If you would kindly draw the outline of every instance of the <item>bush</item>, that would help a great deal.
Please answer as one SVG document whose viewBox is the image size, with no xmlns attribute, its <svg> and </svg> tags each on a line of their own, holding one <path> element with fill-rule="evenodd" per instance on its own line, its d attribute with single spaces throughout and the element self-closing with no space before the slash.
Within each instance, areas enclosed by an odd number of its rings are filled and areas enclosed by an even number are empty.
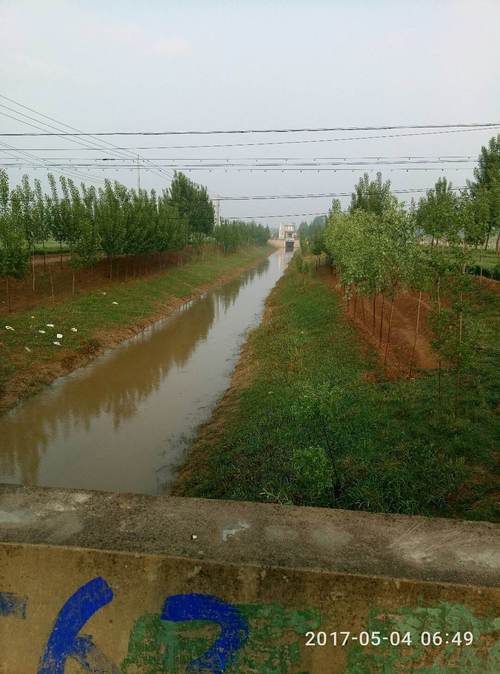
<svg viewBox="0 0 500 674">
<path fill-rule="evenodd" d="M 490 278 L 494 280 L 500 280 L 500 266 L 498 263 L 493 267 L 483 267 L 481 272 L 481 266 L 477 264 L 466 266 L 466 271 L 470 274 L 479 276 L 481 275 L 486 278 Z"/>
</svg>

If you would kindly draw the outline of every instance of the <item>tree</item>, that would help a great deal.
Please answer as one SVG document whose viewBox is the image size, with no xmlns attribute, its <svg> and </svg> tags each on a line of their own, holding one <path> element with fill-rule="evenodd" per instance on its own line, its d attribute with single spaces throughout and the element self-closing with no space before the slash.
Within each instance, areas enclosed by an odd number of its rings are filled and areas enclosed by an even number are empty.
<svg viewBox="0 0 500 674">
<path fill-rule="evenodd" d="M 382 174 L 378 172 L 375 180 L 371 181 L 367 172 L 359 180 L 351 197 L 350 211 L 361 210 L 379 215 L 383 215 L 383 212 L 395 204 L 395 198 L 391 193 L 391 185 L 389 180 L 382 182 Z"/>
<path fill-rule="evenodd" d="M 110 181 L 106 179 L 104 189 L 99 187 L 96 214 L 96 220 L 98 227 L 102 247 L 109 260 L 109 275 L 111 279 L 113 275 L 113 258 L 123 252 L 124 241 L 125 237 L 125 228 L 124 224 L 125 216 L 124 209 L 120 207 L 120 191 L 116 194 Z"/>
<path fill-rule="evenodd" d="M 9 191 L 9 183 L 7 173 L 0 168 L 0 275 L 5 279 L 6 289 L 6 296 L 8 311 L 11 311 L 10 278 L 22 278 L 26 272 L 29 255 L 29 250 L 23 225 L 23 207 L 20 196 L 19 191 Z"/>
<path fill-rule="evenodd" d="M 214 224 L 214 209 L 205 187 L 198 186 L 181 173 L 176 171 L 169 190 L 169 196 L 171 205 L 175 206 L 181 217 L 185 217 L 191 230 L 201 232 L 207 235 L 213 232 Z"/>
<path fill-rule="evenodd" d="M 480 155 L 478 159 L 478 165 L 474 170 L 474 174 L 475 180 L 467 183 L 474 199 L 479 197 L 481 190 L 488 200 L 488 215 L 486 223 L 486 234 L 484 246 L 487 250 L 489 242 L 491 236 L 496 234 L 497 239 L 496 244 L 497 254 L 499 249 L 500 227 L 500 133 L 496 137 L 492 137 L 489 142 L 487 147 L 482 146 Z"/>
<path fill-rule="evenodd" d="M 449 243 L 456 242 L 458 234 L 458 220 L 457 216 L 458 206 L 458 200 L 452 188 L 452 184 L 448 182 L 446 178 L 439 178 L 435 184 L 435 187 L 427 192 L 426 196 L 420 199 L 416 214 L 417 225 L 425 234 L 431 237 L 431 245 L 438 244 L 441 240 Z"/>
</svg>

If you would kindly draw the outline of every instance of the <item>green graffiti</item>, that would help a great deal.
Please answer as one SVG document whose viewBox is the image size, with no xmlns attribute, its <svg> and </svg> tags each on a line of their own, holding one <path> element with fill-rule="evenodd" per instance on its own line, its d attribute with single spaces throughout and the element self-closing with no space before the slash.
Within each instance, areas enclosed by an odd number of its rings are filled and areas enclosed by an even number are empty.
<svg viewBox="0 0 500 674">
<path fill-rule="evenodd" d="M 386 640 L 377 646 L 351 646 L 347 652 L 346 674 L 496 674 L 500 671 L 500 642 L 498 638 L 500 620 L 493 618 L 479 618 L 461 604 L 442 603 L 431 607 L 423 606 L 399 609 L 374 609 L 370 611 L 364 631 L 387 637 L 392 633 L 411 634 L 411 645 L 391 646 Z M 250 637 L 237 659 L 227 670 L 228 674 L 309 674 L 302 662 L 305 632 L 331 628 L 331 616 L 328 620 L 315 609 L 297 610 L 273 604 L 239 604 L 238 608 L 248 621 L 250 628 Z M 128 653 L 121 666 L 122 674 L 184 674 L 187 664 L 204 653 L 218 636 L 219 629 L 216 625 L 202 621 L 175 623 L 161 620 L 159 614 L 146 613 L 135 622 L 129 640 Z M 420 640 L 421 632 L 449 634 L 472 632 L 474 639 L 472 645 L 451 643 L 438 646 L 424 646 Z"/>
<path fill-rule="evenodd" d="M 252 604 L 242 604 L 237 606 L 250 624 L 250 638 L 235 663 L 227 669 L 227 674 L 254 672 L 270 674 L 310 674 L 301 667 L 301 645 L 306 631 L 319 629 L 321 622 L 320 612 L 316 609 L 296 610 L 273 604 L 260 605 Z M 135 622 L 129 639 L 128 652 L 121 666 L 122 674 L 134 674 L 138 671 L 145 674 L 183 674 L 188 663 L 203 653 L 217 637 L 219 631 L 216 626 L 200 621 L 179 624 L 160 620 L 160 615 L 146 613 Z"/>
<path fill-rule="evenodd" d="M 345 674 L 408 674 L 416 672 L 420 674 L 497 674 L 500 670 L 500 645 L 497 633 L 500 629 L 500 620 L 495 618 L 478 618 L 463 605 L 446 603 L 442 603 L 435 607 L 415 607 L 395 610 L 379 609 L 371 609 L 366 630 L 371 633 L 379 632 L 381 637 L 388 637 L 392 633 L 405 634 L 409 632 L 411 636 L 411 645 L 390 646 L 387 640 L 378 646 L 362 647 L 357 644 L 350 647 Z M 472 632 L 474 639 L 472 645 L 451 643 L 434 646 L 421 645 L 421 636 L 423 632 L 441 635 L 444 641 L 451 641 L 454 634 Z"/>
</svg>

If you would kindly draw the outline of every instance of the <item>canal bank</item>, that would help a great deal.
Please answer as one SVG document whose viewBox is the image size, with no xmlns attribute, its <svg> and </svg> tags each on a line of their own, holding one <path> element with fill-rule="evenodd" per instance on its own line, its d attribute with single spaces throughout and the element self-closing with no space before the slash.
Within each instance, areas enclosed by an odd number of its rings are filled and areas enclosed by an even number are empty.
<svg viewBox="0 0 500 674">
<path fill-rule="evenodd" d="M 117 284 L 61 302 L 44 304 L 26 311 L 14 313 L 4 317 L 0 326 L 0 415 L 24 398 L 32 395 L 58 378 L 86 365 L 102 353 L 138 333 L 151 324 L 173 312 L 186 301 L 202 294 L 212 287 L 223 284 L 254 266 L 274 251 L 273 247 L 269 245 L 264 247 L 246 246 L 228 255 L 212 250 L 206 250 L 199 256 L 182 265 L 174 267 L 146 279 Z"/>
<path fill-rule="evenodd" d="M 0 419 L 0 482 L 17 484 L 92 489 L 150 494 L 167 493 L 197 426 L 209 417 L 214 406 L 226 389 L 246 331 L 259 322 L 265 298 L 281 275 L 288 259 L 284 252 L 253 249 L 253 267 L 244 271 L 234 263 L 245 254 L 250 263 L 250 250 L 235 258 L 230 280 L 221 281 L 198 297 L 183 303 L 166 318 L 155 322 L 135 336 L 96 358 L 93 363 L 60 379 L 41 393 L 26 400 Z M 186 270 L 190 274 L 203 274 L 201 261 L 196 269 Z"/>
<path fill-rule="evenodd" d="M 460 417 L 454 417 L 454 377 L 447 373 L 422 372 L 416 378 L 387 379 L 371 345 L 349 320 L 339 294 L 332 288 L 330 271 L 325 267 L 302 274 L 293 262 L 268 297 L 263 321 L 247 340 L 230 386 L 208 423 L 202 427 L 180 472 L 173 493 L 180 496 L 257 501 L 358 510 L 453 517 L 495 521 L 495 437 L 498 421 L 495 415 L 495 390 L 498 381 L 492 368 L 495 351 L 495 296 L 482 291 L 477 297 L 478 315 L 483 329 L 481 370 L 482 400 L 473 386 L 464 388 Z"/>
</svg>

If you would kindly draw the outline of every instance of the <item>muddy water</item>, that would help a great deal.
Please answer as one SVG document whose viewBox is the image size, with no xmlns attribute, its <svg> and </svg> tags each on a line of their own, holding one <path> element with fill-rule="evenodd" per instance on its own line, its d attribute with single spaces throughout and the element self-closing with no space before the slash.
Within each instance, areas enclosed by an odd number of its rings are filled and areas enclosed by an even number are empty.
<svg viewBox="0 0 500 674">
<path fill-rule="evenodd" d="M 34 485 L 136 492 L 149 494 L 168 493 L 196 428 L 209 417 L 214 406 L 227 387 L 246 331 L 257 324 L 261 316 L 264 300 L 284 270 L 289 257 L 279 250 L 260 263 L 257 268 L 185 305 L 168 318 L 157 323 L 98 359 L 89 366 L 60 379 L 39 395 L 22 403 L 6 416 L 0 418 L 0 482 Z"/>
</svg>

